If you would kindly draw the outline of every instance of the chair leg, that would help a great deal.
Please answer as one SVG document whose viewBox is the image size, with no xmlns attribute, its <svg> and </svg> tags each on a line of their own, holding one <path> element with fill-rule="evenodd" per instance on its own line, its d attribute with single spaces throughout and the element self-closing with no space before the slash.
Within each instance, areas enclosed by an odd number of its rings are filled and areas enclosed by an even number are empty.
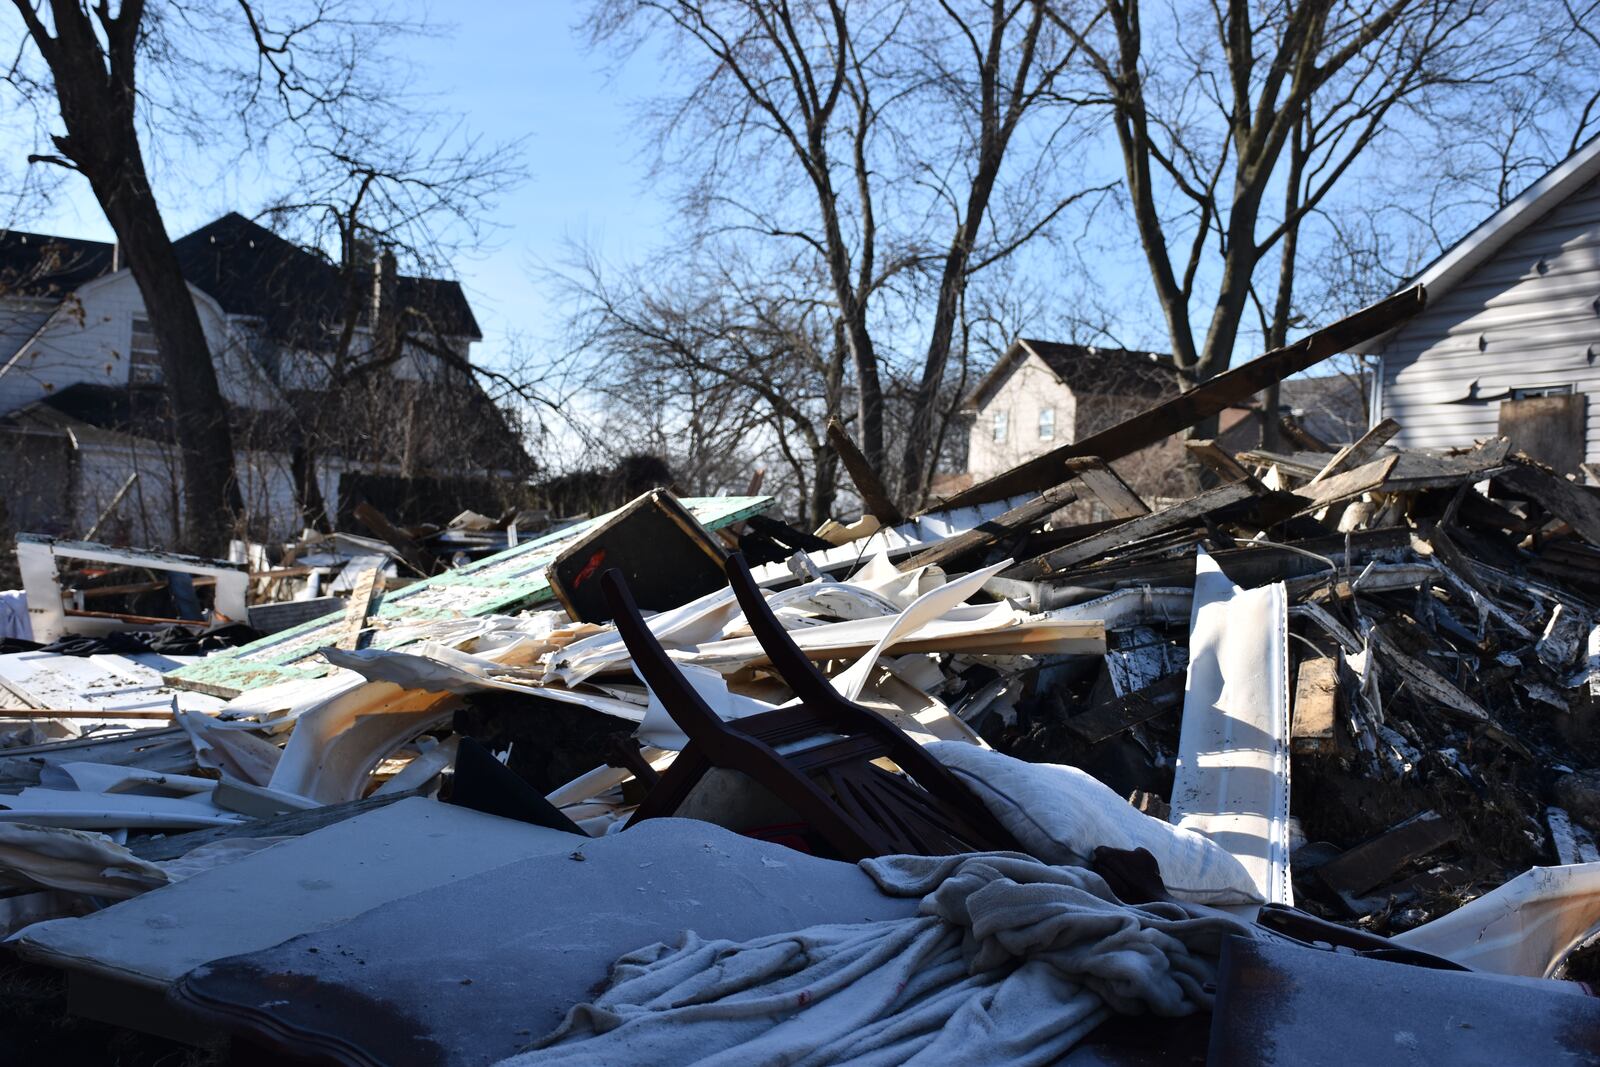
<svg viewBox="0 0 1600 1067">
<path fill-rule="evenodd" d="M 645 819 L 672 816 L 683 804 L 696 785 L 712 766 L 692 742 L 679 753 L 630 818 L 624 828 L 628 828 Z"/>
</svg>

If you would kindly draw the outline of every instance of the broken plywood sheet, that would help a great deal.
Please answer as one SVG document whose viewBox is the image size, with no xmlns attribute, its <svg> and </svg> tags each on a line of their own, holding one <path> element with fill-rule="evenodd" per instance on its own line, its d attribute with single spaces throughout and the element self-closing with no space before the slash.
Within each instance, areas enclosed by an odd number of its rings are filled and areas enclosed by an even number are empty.
<svg viewBox="0 0 1600 1067">
<path fill-rule="evenodd" d="M 512 547 L 472 564 L 418 582 L 384 596 L 382 605 L 371 617 L 376 630 L 369 645 L 376 648 L 395 648 L 404 641 L 385 632 L 384 623 L 457 618 L 519 611 L 554 598 L 545 572 L 564 548 L 587 531 L 610 519 L 614 512 Z M 343 626 L 340 616 L 316 620 L 270 636 L 232 652 L 216 655 L 169 675 L 171 684 L 228 698 L 245 690 L 302 677 L 325 675 L 332 668 L 315 656 L 320 649 L 334 644 Z M 715 531 L 770 508 L 772 497 L 687 498 L 681 501 L 704 527 Z"/>
<path fill-rule="evenodd" d="M 150 987 L 164 987 L 195 967 L 218 958 L 267 948 L 293 936 L 326 928 L 382 904 L 541 853 L 570 851 L 578 841 L 573 835 L 487 815 L 422 798 L 409 798 L 264 850 L 78 919 L 62 919 L 29 927 L 14 943 L 21 953 L 39 962 Z"/>
<path fill-rule="evenodd" d="M 178 693 L 163 684 L 163 672 L 170 672 L 199 661 L 199 657 L 139 653 L 130 655 L 100 654 L 86 657 L 39 651 L 0 654 L 0 688 L 13 695 L 20 706 L 37 709 L 63 709 L 77 711 L 105 711 L 109 720 L 115 720 L 117 711 L 172 710 L 175 695 L 182 709 L 211 712 L 219 710 L 224 702 L 214 697 L 195 693 Z"/>
</svg>

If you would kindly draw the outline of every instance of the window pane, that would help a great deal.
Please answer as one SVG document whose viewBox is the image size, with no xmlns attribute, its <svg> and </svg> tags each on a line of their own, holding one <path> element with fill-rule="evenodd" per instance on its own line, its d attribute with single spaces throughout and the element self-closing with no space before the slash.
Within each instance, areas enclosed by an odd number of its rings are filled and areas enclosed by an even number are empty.
<svg viewBox="0 0 1600 1067">
<path fill-rule="evenodd" d="M 1550 396 L 1557 396 L 1572 395 L 1574 387 L 1570 384 L 1563 385 L 1519 388 L 1512 390 L 1512 398 L 1516 400 Z"/>
<path fill-rule="evenodd" d="M 1008 416 L 1006 412 L 996 412 L 993 417 L 993 425 L 992 429 L 993 439 L 996 442 L 1005 442 L 1007 435 L 1007 428 Z"/>
<path fill-rule="evenodd" d="M 132 321 L 129 360 L 129 380 L 131 384 L 159 384 L 162 380 L 162 373 L 159 348 L 149 321 L 142 317 L 134 317 Z"/>
<path fill-rule="evenodd" d="M 1039 411 L 1038 435 L 1041 440 L 1052 440 L 1055 434 L 1055 413 L 1053 408 L 1046 408 Z"/>
</svg>

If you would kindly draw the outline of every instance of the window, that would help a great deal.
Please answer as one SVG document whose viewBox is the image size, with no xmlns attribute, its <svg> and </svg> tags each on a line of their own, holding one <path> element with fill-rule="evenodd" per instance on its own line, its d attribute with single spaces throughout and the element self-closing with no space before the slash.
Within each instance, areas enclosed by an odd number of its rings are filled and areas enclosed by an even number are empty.
<svg viewBox="0 0 1600 1067">
<path fill-rule="evenodd" d="M 129 354 L 129 385 L 141 385 L 160 384 L 163 379 L 159 348 L 149 320 L 136 316 L 132 322 L 132 327 Z"/>
<path fill-rule="evenodd" d="M 1518 388 L 1511 390 L 1512 400 L 1519 400 L 1542 397 L 1572 395 L 1573 387 L 1570 383 L 1564 385 Z"/>
<path fill-rule="evenodd" d="M 992 424 L 992 437 L 994 442 L 999 443 L 1005 442 L 1007 438 L 1008 422 L 1008 412 L 997 412 L 993 415 Z"/>
<path fill-rule="evenodd" d="M 1053 408 L 1046 408 L 1039 411 L 1038 422 L 1038 435 L 1040 440 L 1053 440 L 1055 433 L 1055 412 Z"/>
</svg>

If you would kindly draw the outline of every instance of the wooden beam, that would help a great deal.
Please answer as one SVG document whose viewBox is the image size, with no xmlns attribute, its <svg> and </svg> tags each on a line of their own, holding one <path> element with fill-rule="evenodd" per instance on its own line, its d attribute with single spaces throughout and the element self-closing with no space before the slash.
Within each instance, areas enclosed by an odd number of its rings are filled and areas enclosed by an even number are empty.
<svg viewBox="0 0 1600 1067">
<path fill-rule="evenodd" d="M 1178 671 L 1140 690 L 1102 703 L 1066 720 L 1064 725 L 1088 744 L 1099 743 L 1129 728 L 1181 708 L 1187 675 L 1182 671 Z"/>
<path fill-rule="evenodd" d="M 1005 577 L 1020 579 L 1043 578 L 1106 554 L 1123 545 L 1198 522 L 1206 514 L 1253 497 L 1257 491 L 1246 482 L 1215 487 L 1172 507 L 1133 519 L 1103 532 L 1028 560 L 1006 572 Z"/>
<path fill-rule="evenodd" d="M 171 720 L 173 716 L 172 708 L 116 709 L 51 709 L 29 708 L 0 708 L 0 720 L 17 719 L 47 719 L 54 718 L 99 721 L 140 720 Z"/>
<path fill-rule="evenodd" d="M 1345 446 L 1331 458 L 1328 462 L 1307 484 L 1315 485 L 1343 472 L 1364 465 L 1376 454 L 1377 450 L 1399 431 L 1401 425 L 1392 418 L 1386 418 L 1362 435 L 1357 441 Z"/>
<path fill-rule="evenodd" d="M 1330 656 L 1308 655 L 1299 662 L 1292 710 L 1291 751 L 1298 754 L 1324 755 L 1333 753 L 1338 747 L 1338 678 L 1337 661 Z"/>
<path fill-rule="evenodd" d="M 1387 298 L 1294 343 L 1222 373 L 1184 393 L 1108 429 L 1025 462 L 947 499 L 940 507 L 959 507 L 979 504 L 1042 489 L 1056 482 L 1061 461 L 1075 456 L 1097 455 L 1111 461 L 1153 444 L 1258 393 L 1270 385 L 1364 341 L 1384 333 L 1419 312 L 1425 304 L 1424 290 L 1419 286 Z"/>
<path fill-rule="evenodd" d="M 354 509 L 354 517 L 379 538 L 395 549 L 406 563 L 422 577 L 430 577 L 439 571 L 437 559 L 402 530 L 396 527 L 381 511 L 364 501 Z"/>
<path fill-rule="evenodd" d="M 1049 490 L 1037 497 L 967 531 L 948 538 L 900 562 L 897 569 L 907 571 L 930 565 L 941 565 L 949 560 L 991 544 L 1001 538 L 1021 532 L 1046 519 L 1049 515 L 1079 498 L 1070 486 L 1074 483 L 1067 483 Z"/>
<path fill-rule="evenodd" d="M 1127 519 L 1150 514 L 1150 507 L 1108 466 L 1103 464 L 1095 467 L 1087 467 L 1079 471 L 1077 479 L 1085 489 L 1103 504 L 1113 518 Z"/>
<path fill-rule="evenodd" d="M 1451 843 L 1461 834 L 1459 824 L 1430 810 L 1418 814 L 1385 832 L 1353 848 L 1315 869 L 1318 879 L 1334 892 L 1353 896 L 1372 890 L 1400 870 L 1405 864 L 1426 856 Z"/>
<path fill-rule="evenodd" d="M 376 596 L 380 581 L 381 568 L 371 567 L 358 574 L 344 617 L 342 628 L 334 647 L 349 651 L 358 650 L 362 633 L 367 627 L 368 618 L 376 606 Z"/>
<path fill-rule="evenodd" d="M 1226 482 L 1237 482 L 1253 479 L 1253 474 L 1239 462 L 1235 456 L 1224 449 L 1212 439 L 1185 441 L 1185 447 L 1191 456 L 1218 475 Z"/>
<path fill-rule="evenodd" d="M 1566 522 L 1592 545 L 1600 545 L 1600 496 L 1588 488 L 1574 484 L 1531 465 L 1518 464 L 1497 478 L 1498 482 L 1539 504 L 1546 512 Z"/>
<path fill-rule="evenodd" d="M 884 526 L 898 526 L 906 520 L 888 493 L 879 474 L 866 459 L 837 418 L 829 418 L 826 429 L 829 442 L 840 458 L 862 498 L 865 510 L 876 517 Z"/>
<path fill-rule="evenodd" d="M 1309 452 L 1334 453 L 1336 449 L 1318 438 L 1291 416 L 1281 416 L 1279 422 L 1282 434 L 1301 448 Z"/>
</svg>

